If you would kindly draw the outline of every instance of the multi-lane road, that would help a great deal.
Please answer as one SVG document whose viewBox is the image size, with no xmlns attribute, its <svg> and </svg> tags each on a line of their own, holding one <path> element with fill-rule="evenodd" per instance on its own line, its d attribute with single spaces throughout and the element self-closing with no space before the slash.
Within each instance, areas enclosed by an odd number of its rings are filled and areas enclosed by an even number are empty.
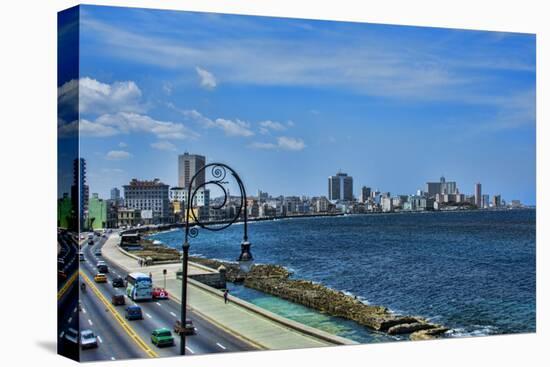
<svg viewBox="0 0 550 367">
<path fill-rule="evenodd" d="M 85 293 L 80 290 L 81 310 L 78 310 L 78 304 L 69 303 L 66 307 L 68 312 L 60 322 L 65 327 L 74 326 L 76 321 L 79 325 L 81 330 L 92 329 L 97 336 L 99 348 L 80 351 L 80 361 L 114 360 L 131 358 L 173 356 L 179 354 L 179 336 L 174 335 L 176 339 L 175 346 L 170 347 L 158 348 L 151 343 L 151 333 L 154 329 L 165 327 L 172 329 L 175 321 L 179 319 L 180 311 L 180 304 L 172 300 L 156 300 L 136 303 L 141 307 L 144 316 L 144 320 L 128 321 L 124 318 L 125 306 L 114 306 L 110 304 L 111 298 L 114 294 L 125 293 L 123 288 L 113 288 L 112 280 L 117 277 L 126 278 L 126 272 L 115 264 L 110 263 L 101 257 L 95 255 L 105 242 L 105 238 L 94 236 L 94 245 L 83 244 L 84 261 L 80 261 L 80 284 L 84 281 L 87 285 Z M 200 354 L 242 351 L 254 349 L 251 345 L 204 319 L 192 311 L 188 310 L 188 318 L 192 320 L 197 330 L 196 335 L 186 336 L 186 355 Z M 108 283 L 94 283 L 93 278 L 97 272 L 96 265 L 99 260 L 103 260 L 109 265 Z M 126 305 L 135 304 L 132 300 L 126 297 Z"/>
</svg>

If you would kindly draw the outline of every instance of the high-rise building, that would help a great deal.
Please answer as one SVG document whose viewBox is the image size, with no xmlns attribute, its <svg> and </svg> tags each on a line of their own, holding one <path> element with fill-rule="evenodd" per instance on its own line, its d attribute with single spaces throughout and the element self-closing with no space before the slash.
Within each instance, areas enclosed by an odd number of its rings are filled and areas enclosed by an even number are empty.
<svg viewBox="0 0 550 367">
<path fill-rule="evenodd" d="M 481 183 L 476 183 L 475 186 L 475 205 L 479 208 L 483 207 L 482 206 L 482 188 Z"/>
<path fill-rule="evenodd" d="M 169 186 L 163 183 L 158 178 L 151 181 L 133 179 L 128 185 L 123 185 L 124 193 L 124 202 L 126 207 L 130 209 L 137 209 L 141 211 L 141 219 L 146 223 L 165 223 L 171 220 L 170 215 Z"/>
<path fill-rule="evenodd" d="M 488 194 L 484 194 L 483 196 L 482 194 L 482 208 L 487 209 L 485 208 L 489 208 L 490 202 L 490 198 Z"/>
<path fill-rule="evenodd" d="M 433 198 L 438 194 L 457 194 L 458 192 L 457 186 L 455 181 L 446 181 L 442 175 L 439 182 L 426 182 L 426 190 L 428 197 Z"/>
<path fill-rule="evenodd" d="M 334 176 L 330 176 L 328 179 L 328 194 L 329 200 L 334 201 L 353 201 L 353 178 L 345 173 L 339 172 Z"/>
<path fill-rule="evenodd" d="M 115 201 L 113 202 L 118 202 L 120 199 L 120 190 L 116 187 L 115 187 L 111 189 L 110 194 L 110 200 Z"/>
<path fill-rule="evenodd" d="M 178 186 L 184 188 L 188 188 L 190 182 L 193 177 L 199 170 L 205 166 L 206 159 L 205 156 L 198 155 L 186 153 L 178 156 Z M 193 187 L 194 188 L 201 185 L 205 182 L 205 172 L 203 169 L 199 174 L 195 180 Z"/>
<path fill-rule="evenodd" d="M 360 198 L 360 202 L 363 203 L 367 202 L 371 195 L 371 188 L 369 187 L 363 186 L 361 190 Z"/>
<path fill-rule="evenodd" d="M 77 222 L 79 226 L 79 230 L 84 230 L 85 228 L 88 211 L 89 195 L 89 188 L 86 182 L 86 162 L 84 158 L 80 158 L 73 161 L 73 184 L 71 187 L 71 193 L 72 207 L 78 210 L 74 211 L 79 214 Z"/>
<path fill-rule="evenodd" d="M 501 195 L 494 195 L 493 197 L 492 206 L 495 208 L 497 208 L 501 206 Z"/>
</svg>

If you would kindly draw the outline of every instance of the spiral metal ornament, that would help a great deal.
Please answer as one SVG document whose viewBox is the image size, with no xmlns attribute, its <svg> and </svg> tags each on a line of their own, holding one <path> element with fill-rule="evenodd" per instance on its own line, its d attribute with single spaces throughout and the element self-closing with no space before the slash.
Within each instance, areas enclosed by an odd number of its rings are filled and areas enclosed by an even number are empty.
<svg viewBox="0 0 550 367">
<path fill-rule="evenodd" d="M 246 221 L 247 211 L 246 192 L 242 181 L 236 172 L 230 167 L 222 163 L 211 163 L 198 170 L 189 182 L 189 188 L 187 193 L 187 197 L 185 221 L 185 240 L 187 243 L 188 237 L 194 238 L 199 234 L 199 228 L 211 231 L 220 231 L 227 228 L 237 221 L 244 214 L 245 238 L 247 238 L 247 219 Z M 234 215 L 223 224 L 214 226 L 211 224 L 202 222 L 192 209 L 192 205 L 200 189 L 205 189 L 209 186 L 214 186 L 221 190 L 222 194 L 221 204 L 216 205 L 211 208 L 218 210 L 226 206 L 230 201 L 230 197 L 227 185 L 230 183 L 225 180 L 228 176 L 228 171 L 239 188 L 240 194 Z M 210 171 L 211 179 L 207 180 L 199 185 L 194 185 L 198 176 L 204 171 Z M 193 223 L 189 223 L 192 218 Z"/>
</svg>

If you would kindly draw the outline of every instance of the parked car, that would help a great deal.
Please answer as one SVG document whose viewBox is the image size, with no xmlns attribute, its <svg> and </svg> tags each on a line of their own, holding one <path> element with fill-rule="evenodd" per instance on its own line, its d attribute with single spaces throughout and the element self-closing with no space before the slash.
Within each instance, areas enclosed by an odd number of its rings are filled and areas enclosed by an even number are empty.
<svg viewBox="0 0 550 367">
<path fill-rule="evenodd" d="M 98 346 L 97 338 L 92 330 L 88 329 L 86 329 L 81 331 L 80 336 L 80 342 L 82 349 L 97 348 Z"/>
<path fill-rule="evenodd" d="M 143 318 L 143 314 L 140 306 L 128 306 L 125 311 L 125 318 L 128 320 L 142 320 Z"/>
<path fill-rule="evenodd" d="M 125 296 L 122 294 L 118 293 L 118 294 L 113 295 L 111 301 L 113 305 L 117 306 L 126 304 L 125 300 Z"/>
<path fill-rule="evenodd" d="M 125 283 L 123 278 L 119 277 L 112 279 L 112 286 L 115 288 L 120 288 L 125 286 Z"/>
<path fill-rule="evenodd" d="M 94 281 L 97 283 L 105 283 L 107 282 L 107 278 L 105 274 L 101 273 L 97 273 L 94 277 Z"/>
<path fill-rule="evenodd" d="M 151 342 L 158 347 L 167 346 L 173 346 L 174 344 L 174 338 L 172 334 L 170 329 L 166 328 L 160 328 L 153 330 L 153 331 L 151 335 Z"/>
<path fill-rule="evenodd" d="M 193 324 L 192 320 L 187 319 L 185 324 L 186 325 L 182 327 L 181 322 L 177 320 L 174 326 L 174 332 L 179 335 L 179 334 L 188 335 L 192 335 L 196 333 L 196 329 Z"/>
<path fill-rule="evenodd" d="M 153 288 L 152 293 L 152 297 L 155 299 L 168 299 L 169 294 L 168 293 L 164 288 Z"/>
</svg>

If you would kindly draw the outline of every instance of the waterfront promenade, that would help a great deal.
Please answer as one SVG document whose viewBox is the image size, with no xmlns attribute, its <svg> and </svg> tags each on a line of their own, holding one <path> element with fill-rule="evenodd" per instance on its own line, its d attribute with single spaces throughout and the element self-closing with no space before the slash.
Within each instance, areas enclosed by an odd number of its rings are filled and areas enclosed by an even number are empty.
<svg viewBox="0 0 550 367">
<path fill-rule="evenodd" d="M 188 307 L 218 327 L 248 343 L 258 349 L 284 349 L 318 347 L 336 345 L 356 344 L 356 342 L 324 332 L 284 318 L 235 297 L 230 296 L 229 304 L 224 304 L 222 292 L 190 279 L 188 285 Z M 119 235 L 115 232 L 107 240 L 102 248 L 102 256 L 107 260 L 116 264 L 128 272 L 138 271 L 146 273 L 151 273 L 155 286 L 164 286 L 163 268 L 167 270 L 166 281 L 166 288 L 174 300 L 180 303 L 181 287 L 181 280 L 176 278 L 176 272 L 181 268 L 181 264 L 166 264 L 140 267 L 137 260 L 120 250 L 118 246 Z M 189 275 L 202 274 L 212 271 L 200 265 L 189 263 Z"/>
</svg>

